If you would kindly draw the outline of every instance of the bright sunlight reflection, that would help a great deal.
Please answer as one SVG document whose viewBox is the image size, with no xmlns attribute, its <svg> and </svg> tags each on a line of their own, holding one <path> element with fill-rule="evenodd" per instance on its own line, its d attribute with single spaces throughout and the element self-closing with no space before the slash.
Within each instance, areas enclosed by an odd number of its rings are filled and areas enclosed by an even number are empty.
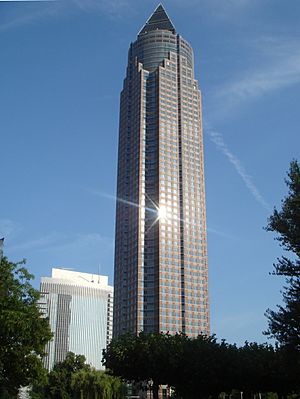
<svg viewBox="0 0 300 399">
<path fill-rule="evenodd" d="M 167 218 L 167 211 L 166 206 L 162 205 L 160 205 L 160 207 L 158 209 L 158 218 L 163 220 Z"/>
</svg>

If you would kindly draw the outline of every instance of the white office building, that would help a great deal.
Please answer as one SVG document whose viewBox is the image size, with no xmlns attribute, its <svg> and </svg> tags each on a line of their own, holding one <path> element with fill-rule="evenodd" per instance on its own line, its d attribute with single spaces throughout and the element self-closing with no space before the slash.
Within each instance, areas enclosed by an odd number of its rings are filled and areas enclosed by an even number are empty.
<svg viewBox="0 0 300 399">
<path fill-rule="evenodd" d="M 63 361 L 69 351 L 86 356 L 86 362 L 97 369 L 103 369 L 102 362 L 102 350 L 106 348 L 107 344 L 112 339 L 113 293 L 113 287 L 108 285 L 108 277 L 104 276 L 53 268 L 51 277 L 42 277 L 40 288 L 42 295 L 40 307 L 43 313 L 49 318 L 51 329 L 54 335 L 53 339 L 47 346 L 47 351 L 48 355 L 45 359 L 45 367 L 50 371 L 55 363 Z"/>
</svg>

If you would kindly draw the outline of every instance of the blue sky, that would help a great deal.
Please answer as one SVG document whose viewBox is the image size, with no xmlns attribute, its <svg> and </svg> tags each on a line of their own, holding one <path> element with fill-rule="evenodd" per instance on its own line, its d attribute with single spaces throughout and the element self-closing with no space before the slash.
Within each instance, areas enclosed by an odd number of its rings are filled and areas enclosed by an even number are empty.
<svg viewBox="0 0 300 399">
<path fill-rule="evenodd" d="M 5 254 L 14 261 L 26 258 L 28 267 L 36 277 L 34 284 L 38 287 L 40 276 L 50 275 L 51 267 L 69 267 L 77 270 L 108 275 L 112 284 L 113 273 L 114 226 L 118 128 L 119 96 L 125 74 L 128 46 L 157 5 L 157 1 L 107 0 L 59 0 L 55 1 L 28 2 L 0 1 L 0 136 L 1 156 L 0 235 L 5 235 Z M 205 157 L 212 333 L 231 342 L 242 343 L 246 340 L 267 341 L 261 332 L 268 326 L 263 312 L 281 301 L 280 288 L 284 282 L 278 277 L 269 276 L 273 261 L 282 253 L 272 235 L 263 230 L 274 205 L 280 206 L 280 201 L 286 193 L 284 178 L 291 159 L 299 158 L 300 140 L 299 130 L 300 122 L 300 2 L 296 0 L 285 2 L 278 0 L 165 0 L 164 5 L 178 32 L 193 45 L 195 56 L 195 72 L 203 94 Z"/>
</svg>

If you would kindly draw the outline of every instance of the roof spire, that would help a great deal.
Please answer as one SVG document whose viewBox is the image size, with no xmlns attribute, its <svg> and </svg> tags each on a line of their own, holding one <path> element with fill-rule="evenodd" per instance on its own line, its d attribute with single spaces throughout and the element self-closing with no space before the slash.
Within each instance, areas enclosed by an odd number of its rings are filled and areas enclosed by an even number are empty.
<svg viewBox="0 0 300 399">
<path fill-rule="evenodd" d="M 176 33 L 175 28 L 161 3 L 160 3 L 155 10 L 139 33 L 139 35 L 145 34 L 146 33 L 150 31 L 159 30 L 167 30 L 173 32 L 171 33 Z"/>
</svg>

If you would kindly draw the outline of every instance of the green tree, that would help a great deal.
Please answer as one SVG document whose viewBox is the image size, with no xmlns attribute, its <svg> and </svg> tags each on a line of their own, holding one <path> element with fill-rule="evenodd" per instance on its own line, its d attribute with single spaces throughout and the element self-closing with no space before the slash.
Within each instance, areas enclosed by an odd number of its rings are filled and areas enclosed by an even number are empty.
<svg viewBox="0 0 300 399">
<path fill-rule="evenodd" d="M 232 387 L 244 392 L 244 398 L 250 397 L 252 393 L 267 392 L 277 389 L 278 373 L 276 358 L 276 352 L 272 345 L 252 343 L 246 342 L 244 346 L 238 349 L 238 359 L 237 364 L 238 366 L 235 375 L 236 381 L 232 381 L 233 385 Z"/>
<path fill-rule="evenodd" d="M 214 337 L 208 337 L 201 335 L 194 339 L 189 338 L 184 334 L 177 334 L 173 335 L 153 333 L 149 334 L 142 333 L 138 336 L 131 334 L 126 334 L 112 341 L 104 353 L 104 362 L 114 375 L 117 375 L 128 381 L 136 383 L 146 382 L 152 380 L 153 384 L 153 397 L 158 398 L 158 385 L 168 385 L 174 388 L 177 396 L 186 398 L 204 397 L 226 391 L 230 392 L 232 387 L 231 380 L 234 374 L 237 349 L 234 345 L 227 344 L 223 341 L 219 344 Z"/>
<path fill-rule="evenodd" d="M 88 389 L 89 391 L 89 383 L 88 374 L 87 370 L 83 369 L 82 369 L 71 375 L 71 386 L 75 394 L 76 392 L 77 394 L 80 399 L 84 399 L 84 396 Z"/>
<path fill-rule="evenodd" d="M 97 370 L 93 369 L 87 370 L 81 370 L 77 372 L 72 375 L 72 380 L 73 394 L 72 398 L 89 399 L 120 399 L 124 397 L 124 385 L 120 379 L 112 376 L 101 370 Z"/>
<path fill-rule="evenodd" d="M 153 380 L 153 398 L 157 397 L 157 389 L 159 384 L 165 384 L 175 389 L 174 397 L 187 399 L 202 398 L 206 399 L 218 397 L 222 393 L 232 396 L 232 389 L 239 393 L 243 390 L 245 399 L 259 393 L 276 392 L 282 397 L 297 392 L 297 382 L 296 374 L 291 374 L 290 359 L 287 355 L 285 349 L 265 344 L 247 343 L 242 347 L 229 344 L 224 341 L 218 342 L 215 336 L 208 337 L 202 334 L 195 338 L 190 338 L 183 334 L 149 334 L 141 333 L 140 335 L 126 334 L 112 341 L 104 353 L 104 362 L 114 375 L 118 375 L 127 381 L 137 383 Z"/>
<path fill-rule="evenodd" d="M 82 372 L 86 372 L 91 370 L 90 366 L 85 363 L 85 356 L 81 355 L 76 355 L 72 352 L 68 352 L 65 360 L 54 365 L 53 370 L 49 373 L 48 378 L 48 382 L 45 388 L 44 393 L 46 398 L 61 399 L 68 399 L 72 398 L 73 390 L 72 382 L 72 378 L 75 373 Z M 85 380 L 83 380 L 83 387 L 85 383 Z"/>
<path fill-rule="evenodd" d="M 178 397 L 191 398 L 199 397 L 200 398 L 207 398 L 210 396 L 216 397 L 222 392 L 229 394 L 236 383 L 238 350 L 235 345 L 229 345 L 223 340 L 220 344 L 214 336 L 199 335 L 198 337 L 191 339 L 187 339 L 183 344 L 184 347 L 180 364 L 185 366 L 181 368 L 181 376 L 177 377 L 176 381 L 171 381 L 174 387 Z"/>
<path fill-rule="evenodd" d="M 85 357 L 82 355 L 76 355 L 72 352 L 68 352 L 66 359 L 62 362 L 56 364 L 48 375 L 47 383 L 33 386 L 31 396 L 34 399 L 120 399 L 124 397 L 124 385 L 119 378 L 114 377 L 103 371 L 97 370 L 85 363 Z"/>
<path fill-rule="evenodd" d="M 288 177 L 285 181 L 288 188 L 288 194 L 282 201 L 281 210 L 274 209 L 273 213 L 268 220 L 267 231 L 271 231 L 277 234 L 276 238 L 280 243 L 283 249 L 292 253 L 291 257 L 282 256 L 274 266 L 274 274 L 285 277 L 286 285 L 283 291 L 283 297 L 284 305 L 280 305 L 276 311 L 268 309 L 266 313 L 268 318 L 269 327 L 266 333 L 277 340 L 279 344 L 293 350 L 300 351 L 300 168 L 298 162 L 295 160 L 290 163 L 290 168 L 288 172 Z"/>
<path fill-rule="evenodd" d="M 152 389 L 154 399 L 158 397 L 158 393 L 159 385 L 164 384 L 172 385 L 181 374 L 183 354 L 183 342 L 189 338 L 182 334 L 177 334 L 173 336 L 169 334 L 149 333 L 141 333 L 137 336 L 133 334 L 127 333 L 112 341 L 103 353 L 104 364 L 114 375 L 119 376 L 125 380 L 136 383 L 145 383 L 152 381 Z"/>
<path fill-rule="evenodd" d="M 38 301 L 40 297 L 39 292 L 32 287 L 30 281 L 33 277 L 24 266 L 25 261 L 17 263 L 10 262 L 6 257 L 1 257 L 0 260 L 0 397 L 5 395 L 4 392 L 10 395 L 15 395 L 20 386 L 26 386 L 38 381 L 46 380 L 46 373 L 42 364 L 42 359 L 45 355 L 45 346 L 52 336 L 48 320 L 41 315 L 38 305 Z"/>
</svg>

